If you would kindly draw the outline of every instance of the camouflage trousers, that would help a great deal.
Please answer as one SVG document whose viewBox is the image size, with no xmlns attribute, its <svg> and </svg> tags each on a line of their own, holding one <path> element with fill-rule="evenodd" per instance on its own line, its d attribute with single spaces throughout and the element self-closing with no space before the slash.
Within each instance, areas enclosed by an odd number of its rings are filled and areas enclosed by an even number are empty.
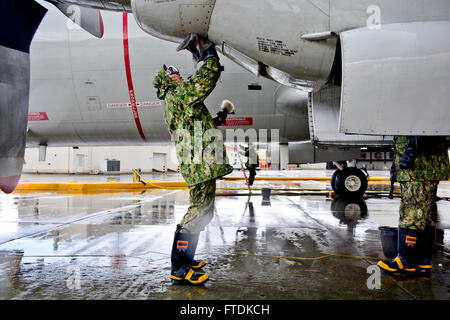
<svg viewBox="0 0 450 320">
<path fill-rule="evenodd" d="M 424 230 L 426 226 L 434 226 L 431 204 L 433 200 L 433 196 L 435 195 L 439 181 L 409 181 L 407 182 L 400 182 L 401 188 L 401 201 L 399 213 L 400 213 L 399 222 L 399 227 L 404 228 L 409 228 L 419 230 Z"/>
<path fill-rule="evenodd" d="M 182 227 L 182 233 L 185 232 L 193 234 L 198 234 L 207 226 L 214 216 L 214 205 L 216 189 L 216 179 L 212 179 L 189 187 L 190 205 L 180 224 Z"/>
</svg>

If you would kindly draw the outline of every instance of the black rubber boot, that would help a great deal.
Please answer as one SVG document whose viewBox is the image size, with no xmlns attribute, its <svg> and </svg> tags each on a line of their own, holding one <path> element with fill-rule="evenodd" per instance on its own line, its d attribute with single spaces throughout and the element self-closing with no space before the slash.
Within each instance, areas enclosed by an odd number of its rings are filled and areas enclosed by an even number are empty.
<svg viewBox="0 0 450 320">
<path fill-rule="evenodd" d="M 436 227 L 432 226 L 427 226 L 424 231 L 423 236 L 421 240 L 418 244 L 418 257 L 417 272 L 423 273 L 427 273 L 431 272 L 432 266 L 432 255 L 433 253 L 436 234 Z"/>
<path fill-rule="evenodd" d="M 380 260 L 377 265 L 384 271 L 388 273 L 396 273 L 411 274 L 416 272 L 416 267 L 418 260 L 418 243 L 422 242 L 423 235 L 422 231 L 405 228 L 399 228 L 398 237 L 398 253 L 397 257 L 390 261 L 385 262 Z"/>
<path fill-rule="evenodd" d="M 181 233 L 182 226 L 178 225 L 175 234 L 172 248 L 171 261 L 172 266 L 171 271 L 170 278 L 173 284 L 184 284 L 199 285 L 205 283 L 208 279 L 208 274 L 196 272 L 192 267 L 193 261 L 198 240 L 199 234 Z"/>
<path fill-rule="evenodd" d="M 187 253 L 186 252 L 187 256 L 194 258 L 198 243 L 199 236 L 197 235 L 196 237 L 192 237 L 191 240 Z M 206 264 L 207 263 L 203 260 L 200 260 L 192 259 L 191 268 L 195 269 L 199 269 L 203 268 Z"/>
<path fill-rule="evenodd" d="M 206 264 L 207 263 L 203 260 L 193 260 L 191 267 L 193 269 L 197 270 L 203 268 Z"/>
</svg>

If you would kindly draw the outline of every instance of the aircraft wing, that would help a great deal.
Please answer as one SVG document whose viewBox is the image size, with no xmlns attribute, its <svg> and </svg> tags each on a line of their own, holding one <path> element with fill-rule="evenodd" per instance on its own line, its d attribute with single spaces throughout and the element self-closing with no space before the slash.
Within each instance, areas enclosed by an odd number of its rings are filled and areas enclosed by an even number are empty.
<svg viewBox="0 0 450 320">
<path fill-rule="evenodd" d="M 56 6 L 59 10 L 71 20 L 85 30 L 94 36 L 98 38 L 102 38 L 104 32 L 103 21 L 100 10 L 88 7 L 82 7 L 69 3 L 64 3 L 51 0 L 46 0 Z"/>
</svg>

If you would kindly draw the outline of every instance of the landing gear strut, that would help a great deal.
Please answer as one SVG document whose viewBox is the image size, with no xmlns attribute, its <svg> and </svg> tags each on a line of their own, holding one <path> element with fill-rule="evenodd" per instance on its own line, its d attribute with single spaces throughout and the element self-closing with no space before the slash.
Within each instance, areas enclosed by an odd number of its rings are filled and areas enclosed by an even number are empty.
<svg viewBox="0 0 450 320">
<path fill-rule="evenodd" d="M 367 177 L 365 172 L 355 167 L 344 167 L 339 165 L 339 167 L 333 174 L 331 178 L 331 185 L 334 192 L 339 196 L 344 198 L 351 199 L 362 198 L 367 189 L 368 184 Z"/>
</svg>

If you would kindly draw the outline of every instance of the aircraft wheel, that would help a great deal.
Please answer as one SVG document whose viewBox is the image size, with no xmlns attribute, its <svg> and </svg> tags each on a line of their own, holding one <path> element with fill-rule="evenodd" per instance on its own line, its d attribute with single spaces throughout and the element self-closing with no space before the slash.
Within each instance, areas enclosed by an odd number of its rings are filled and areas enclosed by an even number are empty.
<svg viewBox="0 0 450 320">
<path fill-rule="evenodd" d="M 342 170 L 336 175 L 334 185 L 336 189 L 335 193 L 342 197 L 347 198 L 353 199 L 358 198 L 362 198 L 367 189 L 368 184 L 367 177 L 364 172 L 357 168 L 353 167 L 347 167 Z"/>
<path fill-rule="evenodd" d="M 331 177 L 331 186 L 334 192 L 337 193 L 337 189 L 335 184 L 336 182 L 336 178 L 339 174 L 341 171 L 339 169 L 335 170 L 335 171 Z"/>
</svg>

